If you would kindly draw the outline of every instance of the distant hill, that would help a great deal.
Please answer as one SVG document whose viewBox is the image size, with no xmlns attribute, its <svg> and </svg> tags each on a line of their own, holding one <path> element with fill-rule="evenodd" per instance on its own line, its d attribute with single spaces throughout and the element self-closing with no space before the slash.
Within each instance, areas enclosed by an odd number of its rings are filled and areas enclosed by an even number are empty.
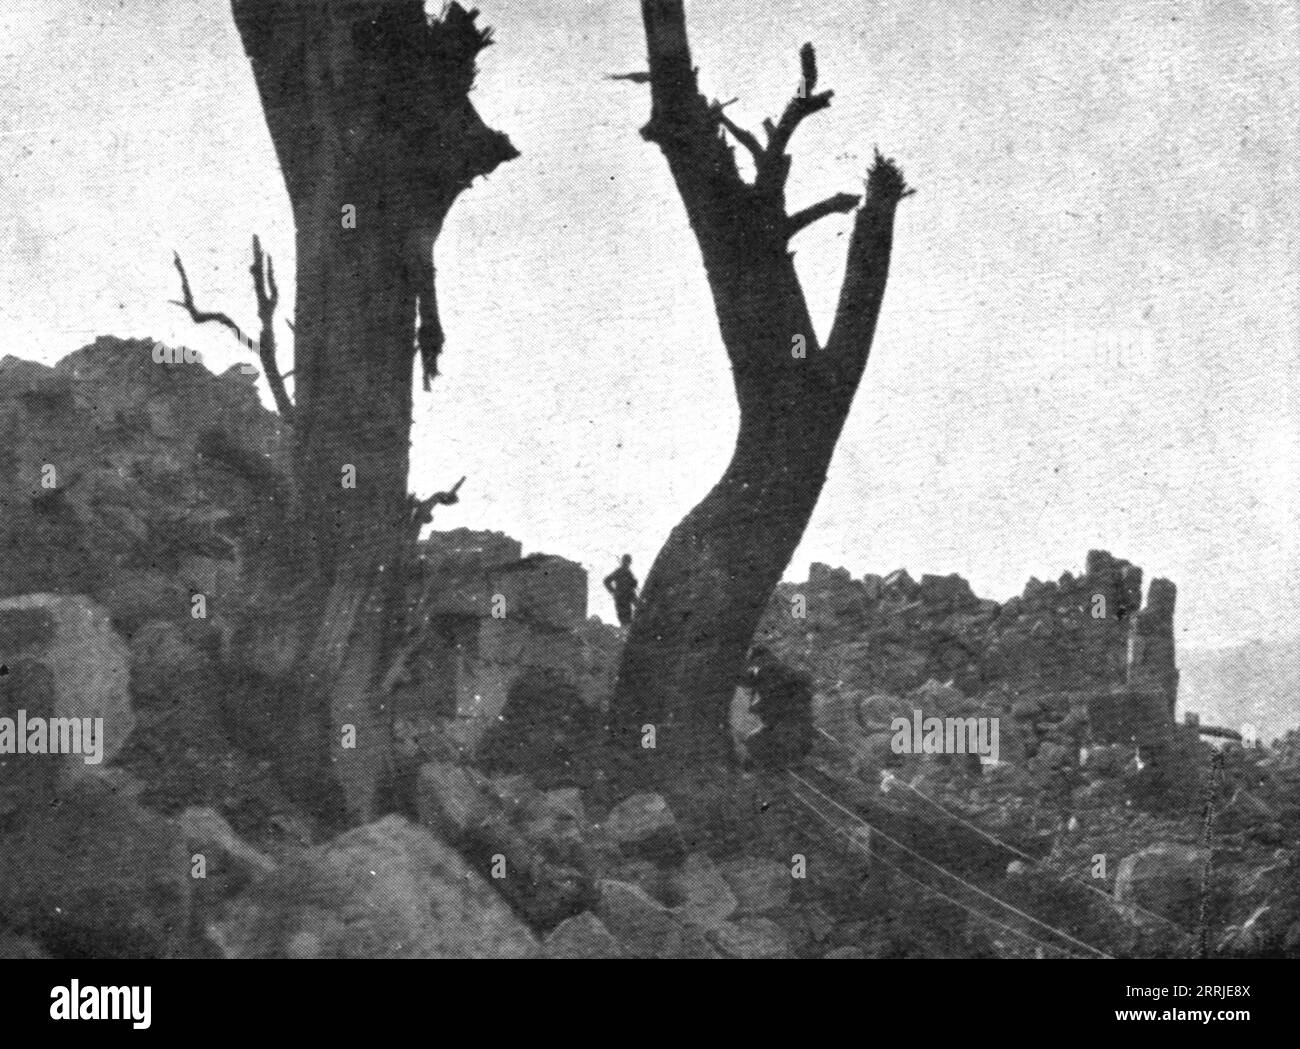
<svg viewBox="0 0 1300 1049">
<path fill-rule="evenodd" d="M 1299 637 L 1290 640 L 1258 641 L 1223 649 L 1178 649 L 1177 661 L 1181 676 L 1179 684 L 1179 710 L 1200 712 L 1203 722 L 1239 728 L 1244 724 L 1254 725 L 1260 738 L 1270 739 L 1300 725 L 1300 641 Z"/>
</svg>

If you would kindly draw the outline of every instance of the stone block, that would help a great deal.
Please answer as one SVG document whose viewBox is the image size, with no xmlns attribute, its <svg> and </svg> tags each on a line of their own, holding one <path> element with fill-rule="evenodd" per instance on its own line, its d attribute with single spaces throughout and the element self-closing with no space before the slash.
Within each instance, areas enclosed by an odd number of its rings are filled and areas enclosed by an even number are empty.
<svg viewBox="0 0 1300 1049">
<path fill-rule="evenodd" d="M 538 554 L 509 565 L 499 567 L 490 574 L 495 593 L 505 596 L 506 617 L 518 616 L 538 622 L 571 629 L 578 629 L 586 620 L 588 579 L 586 570 L 578 563 L 559 557 Z"/>
<path fill-rule="evenodd" d="M 60 746 L 80 741 L 81 753 L 49 753 L 55 746 L 53 722 L 44 745 L 48 753 L 27 755 L 30 760 L 54 764 L 62 777 L 79 778 L 89 770 L 88 757 L 97 765 L 112 759 L 136 724 L 129 694 L 129 650 L 125 642 L 113 631 L 106 610 L 88 599 L 77 596 L 39 594 L 0 600 L 0 664 L 7 666 L 22 661 L 28 669 L 21 674 L 5 675 L 15 679 L 3 692 L 4 716 L 15 720 L 11 730 L 16 733 L 18 711 L 25 711 L 27 717 L 63 719 Z M 93 732 L 94 747 L 82 734 L 88 725 Z M 75 740 L 70 730 L 74 722 L 78 730 Z M 0 764 L 11 756 L 0 753 Z"/>
</svg>

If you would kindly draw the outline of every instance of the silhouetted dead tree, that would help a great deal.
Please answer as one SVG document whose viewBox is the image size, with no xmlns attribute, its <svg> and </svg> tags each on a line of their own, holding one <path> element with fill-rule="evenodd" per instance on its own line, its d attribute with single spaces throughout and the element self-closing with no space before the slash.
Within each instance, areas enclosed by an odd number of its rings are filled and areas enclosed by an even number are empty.
<svg viewBox="0 0 1300 1049">
<path fill-rule="evenodd" d="M 895 164 L 877 154 L 855 217 L 845 274 L 832 330 L 824 347 L 818 344 L 789 246 L 791 237 L 821 217 L 858 208 L 860 197 L 841 193 L 789 215 L 784 197 L 791 163 L 786 148 L 802 120 L 830 105 L 831 91 L 817 92 L 817 65 L 811 44 L 801 50 L 802 81 L 778 122 L 764 121 L 765 143 L 700 94 L 689 48 L 683 0 L 641 0 L 648 47 L 652 114 L 641 134 L 663 151 L 699 246 L 734 378 L 741 419 L 734 455 L 719 482 L 671 533 L 646 581 L 623 654 L 610 718 L 616 740 L 642 759 L 646 777 L 663 785 L 684 783 L 685 774 L 729 761 L 728 709 L 734 683 L 758 623 L 808 524 L 868 358 L 886 284 L 896 206 L 910 192 Z M 754 182 L 741 178 L 728 134 L 754 157 Z M 645 725 L 655 726 L 655 747 L 641 747 Z"/>
<path fill-rule="evenodd" d="M 405 541 L 409 533 L 408 478 L 414 359 L 419 353 L 426 389 L 443 343 L 434 283 L 433 245 L 456 198 L 476 179 L 518 155 L 506 136 L 487 127 L 469 100 L 479 53 L 490 44 L 490 32 L 476 25 L 477 13 L 452 3 L 431 22 L 420 0 L 232 0 L 234 18 L 251 65 L 293 211 L 296 234 L 293 472 L 303 527 L 311 549 L 313 583 L 301 614 L 316 629 L 301 666 L 308 693 L 299 721 L 295 778 L 303 782 L 334 780 L 342 786 L 348 811 L 361 818 L 373 810 L 378 775 L 390 748 L 385 715 L 373 702 L 385 657 L 401 630 Z"/>
</svg>

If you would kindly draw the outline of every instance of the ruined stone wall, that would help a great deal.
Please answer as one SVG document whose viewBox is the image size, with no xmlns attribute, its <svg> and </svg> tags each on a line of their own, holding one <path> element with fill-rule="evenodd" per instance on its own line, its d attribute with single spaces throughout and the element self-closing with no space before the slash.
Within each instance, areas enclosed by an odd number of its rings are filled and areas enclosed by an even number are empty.
<svg viewBox="0 0 1300 1049">
<path fill-rule="evenodd" d="M 114 628 L 149 662 L 160 638 L 180 639 L 270 678 L 290 671 L 300 642 L 278 601 L 297 581 L 281 556 L 277 478 L 283 482 L 288 446 L 278 416 L 261 405 L 253 377 L 236 367 L 219 376 L 180 355 L 158 362 L 153 341 L 102 337 L 51 367 L 9 356 L 0 361 L 0 598 L 36 593 L 88 596 L 107 608 Z M 529 673 L 571 685 L 589 705 L 599 705 L 610 688 L 618 631 L 587 620 L 587 575 L 581 564 L 539 553 L 525 557 L 520 542 L 499 532 L 459 529 L 428 534 L 412 569 L 411 603 L 434 625 L 394 699 L 399 716 L 461 720 L 476 734 L 500 714 L 514 686 Z M 214 449 L 213 434 L 226 442 Z"/>
<path fill-rule="evenodd" d="M 411 605 L 434 624 L 416 660 L 417 665 L 439 668 L 442 679 L 413 680 L 394 697 L 397 711 L 408 718 L 447 718 L 459 743 L 471 750 L 502 713 L 514 689 L 528 676 L 571 687 L 587 706 L 597 707 L 607 695 L 613 663 L 605 644 L 607 632 L 587 619 L 588 572 L 578 563 L 545 553 L 521 556 L 521 543 L 499 533 L 464 530 L 433 533 L 421 544 L 421 561 L 413 568 Z"/>
<path fill-rule="evenodd" d="M 51 368 L 9 356 L 0 361 L 0 598 L 31 593 L 84 594 L 104 605 L 124 638 L 152 636 L 145 626 L 169 625 L 193 644 L 218 642 L 237 649 L 238 661 L 272 676 L 288 669 L 296 647 L 274 598 L 294 582 L 273 580 L 274 509 L 266 481 L 284 461 L 286 443 L 277 417 L 260 404 L 253 378 L 234 368 L 218 377 L 199 364 L 157 363 L 152 341 L 101 338 Z M 839 691 L 904 695 L 932 680 L 1019 712 L 1040 739 L 1084 708 L 1099 735 L 1122 740 L 1138 723 L 1171 723 L 1178 689 L 1173 629 L 1176 589 L 1167 580 L 1153 580 L 1143 605 L 1142 571 L 1128 562 L 1093 550 L 1082 575 L 1029 583 L 1022 594 L 1002 603 L 977 597 L 962 577 L 926 575 L 916 582 L 904 571 L 853 579 L 847 571 L 815 564 L 806 583 L 780 585 L 758 636 L 786 659 L 813 672 L 821 695 Z M 438 622 L 402 699 L 411 711 L 481 724 L 495 718 L 524 674 L 548 675 L 573 687 L 592 708 L 608 700 L 617 666 L 619 631 L 587 615 L 587 572 L 577 563 L 547 555 L 524 556 L 520 542 L 500 533 L 462 530 L 429 534 L 413 572 L 411 605 Z M 242 473 L 202 450 L 203 434 L 229 434 L 249 460 Z M 242 627 L 218 626 L 233 608 L 242 609 Z M 204 616 L 192 615 L 198 595 L 206 602 Z"/>
<path fill-rule="evenodd" d="M 1054 724 L 1093 708 L 1099 734 L 1115 737 L 1154 732 L 1137 725 L 1172 724 L 1177 692 L 1173 623 L 1176 587 L 1165 579 L 1154 580 L 1142 605 L 1142 569 L 1103 551 L 1091 551 L 1081 576 L 1067 572 L 1056 581 L 1030 580 L 1023 593 L 1002 603 L 977 597 L 962 577 L 926 575 L 916 582 L 905 571 L 853 580 L 847 571 L 814 563 L 807 583 L 780 585 L 757 637 L 789 662 L 812 672 L 820 692 L 905 694 L 932 680 L 952 684 L 968 697 L 984 697 L 991 705 L 1018 710 L 1023 721 L 1060 713 Z"/>
</svg>

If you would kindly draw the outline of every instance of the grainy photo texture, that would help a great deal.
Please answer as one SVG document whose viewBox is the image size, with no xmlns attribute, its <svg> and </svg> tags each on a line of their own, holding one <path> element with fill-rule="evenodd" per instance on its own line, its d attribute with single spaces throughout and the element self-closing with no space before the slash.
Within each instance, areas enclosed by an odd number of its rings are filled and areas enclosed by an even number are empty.
<svg viewBox="0 0 1300 1049">
<path fill-rule="evenodd" d="M 28 959 L 1241 959 L 1300 957 L 1300 264 L 1300 19 L 1294 0 L 480 0 L 4 0 L 0 35 L 0 957 Z M 115 997 L 82 981 L 53 993 L 53 1019 L 147 1019 L 149 997 Z"/>
</svg>

